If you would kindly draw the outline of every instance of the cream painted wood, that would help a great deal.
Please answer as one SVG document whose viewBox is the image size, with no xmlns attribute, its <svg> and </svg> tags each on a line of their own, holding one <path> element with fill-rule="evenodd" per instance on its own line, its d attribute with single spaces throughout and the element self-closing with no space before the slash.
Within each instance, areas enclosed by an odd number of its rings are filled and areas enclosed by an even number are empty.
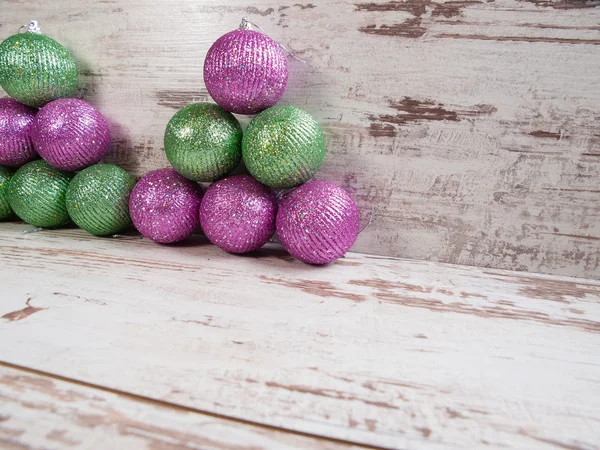
<svg viewBox="0 0 600 450">
<path fill-rule="evenodd" d="M 286 432 L 237 422 L 117 393 L 96 389 L 76 383 L 0 365 L 0 447 L 4 449 L 96 449 L 159 450 L 190 449 L 216 450 L 313 449 L 334 450 L 359 448 L 349 444 L 331 442 L 321 438 L 301 436 Z"/>
<path fill-rule="evenodd" d="M 352 253 L 328 267 L 315 267 L 296 262 L 275 245 L 248 257 L 228 255 L 199 237 L 181 245 L 161 246 L 145 239 L 102 239 L 71 229 L 23 235 L 24 225 L 1 224 L 0 249 L 4 263 L 0 276 L 0 360 L 6 362 L 196 409 L 288 429 L 389 448 L 418 449 L 465 448 L 597 448 L 600 437 L 600 283 L 595 281 L 455 266 Z"/>
<path fill-rule="evenodd" d="M 357 199 L 365 222 L 375 206 L 378 212 L 355 246 L 356 251 L 426 260 L 595 278 L 600 278 L 600 134 L 598 120 L 600 113 L 600 9 L 596 0 L 476 0 L 440 2 L 436 0 L 376 1 L 254 1 L 126 0 L 38 1 L 2 0 L 0 38 L 6 37 L 34 17 L 45 31 L 72 50 L 81 69 L 81 94 L 109 118 L 114 140 L 110 159 L 138 175 L 167 164 L 162 147 L 164 127 L 176 110 L 189 102 L 209 100 L 202 78 L 203 57 L 214 40 L 237 25 L 244 15 L 307 61 L 307 65 L 290 58 L 290 82 L 282 102 L 303 107 L 316 116 L 326 132 L 328 155 L 319 177 L 344 185 Z"/>
</svg>

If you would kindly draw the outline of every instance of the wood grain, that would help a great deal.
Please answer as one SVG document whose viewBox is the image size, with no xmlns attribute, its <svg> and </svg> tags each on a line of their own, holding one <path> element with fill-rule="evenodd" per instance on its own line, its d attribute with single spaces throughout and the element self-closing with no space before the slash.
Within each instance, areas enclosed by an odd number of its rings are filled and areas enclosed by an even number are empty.
<svg viewBox="0 0 600 450">
<path fill-rule="evenodd" d="M 600 441 L 600 282 L 588 280 L 464 267 L 352 253 L 335 264 L 318 268 L 299 263 L 275 245 L 245 258 L 226 254 L 199 237 L 178 246 L 161 246 L 144 239 L 99 239 L 74 228 L 23 235 L 24 226 L 3 224 L 0 238 L 2 256 L 0 318 L 0 361 L 199 410 L 303 432 L 365 444 L 401 449 L 488 448 L 595 449 Z M 24 314 L 26 308 L 36 308 L 35 312 Z"/>
<path fill-rule="evenodd" d="M 309 64 L 290 59 L 290 82 L 282 102 L 304 107 L 318 118 L 326 133 L 328 155 L 319 176 L 347 187 L 359 203 L 365 223 L 375 206 L 378 213 L 355 245 L 357 251 L 417 259 L 594 278 L 600 278 L 600 185 L 600 133 L 597 126 L 600 113 L 600 8 L 595 0 L 494 0 L 437 1 L 429 0 L 272 2 L 168 0 L 152 6 L 145 0 L 22 2 L 13 0 L 3 2 L 1 36 L 8 36 L 34 16 L 46 32 L 64 43 L 75 55 L 81 71 L 81 93 L 109 118 L 114 139 L 110 159 L 138 175 L 168 164 L 161 146 L 165 125 L 177 109 L 192 101 L 210 101 L 202 80 L 203 58 L 214 39 L 236 27 L 242 16 L 248 16 Z"/>
<path fill-rule="evenodd" d="M 20 450 L 43 448 L 72 449 L 180 450 L 185 449 L 222 450 L 306 449 L 335 450 L 361 448 L 350 444 L 332 442 L 321 438 L 296 435 L 279 430 L 257 426 L 216 417 L 166 403 L 153 401 L 121 393 L 107 391 L 26 370 L 0 365 L 0 448 Z"/>
</svg>

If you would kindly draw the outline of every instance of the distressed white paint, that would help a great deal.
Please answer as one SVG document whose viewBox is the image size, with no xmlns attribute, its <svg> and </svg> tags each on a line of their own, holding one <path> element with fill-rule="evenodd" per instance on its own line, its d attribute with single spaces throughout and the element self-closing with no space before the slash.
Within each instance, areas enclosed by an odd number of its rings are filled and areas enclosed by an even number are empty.
<svg viewBox="0 0 600 450">
<path fill-rule="evenodd" d="M 352 445 L 332 442 L 319 438 L 312 438 L 263 427 L 254 426 L 129 396 L 97 389 L 39 374 L 0 365 L 0 447 L 4 449 L 35 449 L 40 448 L 102 450 L 110 449 L 149 450 L 199 449 L 207 450 L 276 449 L 286 450 L 303 449 L 336 450 L 358 448 Z"/>
<path fill-rule="evenodd" d="M 24 225 L 0 225 L 0 250 L 5 264 L 0 274 L 0 360 L 189 407 L 285 428 L 379 446 L 415 449 L 460 448 L 595 448 L 600 440 L 600 283 L 595 281 L 489 270 L 354 254 L 326 267 L 312 267 L 292 259 L 275 246 L 249 257 L 228 255 L 200 238 L 179 245 L 161 246 L 146 240 L 99 239 L 78 230 L 47 231 L 23 236 Z"/>
<path fill-rule="evenodd" d="M 328 155 L 318 178 L 332 180 L 348 188 L 358 201 L 365 221 L 374 206 L 380 208 L 370 226 L 362 233 L 355 247 L 357 251 L 419 259 L 596 278 L 600 278 L 600 134 L 598 127 L 600 96 L 600 9 L 595 1 L 522 1 L 510 0 L 459 2 L 412 0 L 394 2 L 340 1 L 283 2 L 263 1 L 164 1 L 130 0 L 26 2 L 3 0 L 0 36 L 8 36 L 32 18 L 74 53 L 82 73 L 82 95 L 100 109 L 110 121 L 115 142 L 110 159 L 139 175 L 167 164 L 162 148 L 164 127 L 177 108 L 194 101 L 209 100 L 202 79 L 203 58 L 210 45 L 222 34 L 236 27 L 244 14 L 309 62 L 306 66 L 290 58 L 290 83 L 282 102 L 304 107 L 319 119 L 327 135 Z M 417 102 L 417 114 L 397 106 L 406 96 Z"/>
</svg>

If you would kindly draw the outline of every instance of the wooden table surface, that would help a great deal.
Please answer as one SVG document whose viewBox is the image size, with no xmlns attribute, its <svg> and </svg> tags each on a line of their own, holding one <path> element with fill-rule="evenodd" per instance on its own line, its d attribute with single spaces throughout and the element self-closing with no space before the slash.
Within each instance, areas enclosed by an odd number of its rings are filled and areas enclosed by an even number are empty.
<svg viewBox="0 0 600 450">
<path fill-rule="evenodd" d="M 595 281 L 421 262 L 354 253 L 326 267 L 313 267 L 294 260 L 275 245 L 247 257 L 226 254 L 199 236 L 181 245 L 161 246 L 145 239 L 96 238 L 82 231 L 71 229 L 25 234 L 26 224 L 1 224 L 0 229 L 0 299 L 0 447 L 13 449 L 289 449 L 293 448 L 332 449 L 368 447 L 414 449 L 470 448 L 593 449 L 600 443 L 600 282 Z"/>
</svg>

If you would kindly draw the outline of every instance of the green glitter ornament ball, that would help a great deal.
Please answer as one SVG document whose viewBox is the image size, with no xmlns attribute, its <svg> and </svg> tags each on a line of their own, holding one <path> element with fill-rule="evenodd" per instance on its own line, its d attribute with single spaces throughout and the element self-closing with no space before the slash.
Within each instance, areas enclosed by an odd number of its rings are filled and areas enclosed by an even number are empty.
<svg viewBox="0 0 600 450">
<path fill-rule="evenodd" d="M 164 146 L 167 158 L 178 173 L 191 180 L 196 181 L 209 182 L 217 180 L 231 173 L 237 166 L 241 159 L 242 130 L 238 121 L 233 115 L 217 105 L 209 103 L 195 103 L 187 106 L 177 112 L 168 123 L 164 138 Z"/>
<path fill-rule="evenodd" d="M 101 236 L 117 233 L 132 225 L 128 205 L 131 192 L 136 183 L 135 178 L 123 169 L 114 165 L 106 164 L 98 164 L 87 168 L 78 173 L 70 183 L 66 193 L 66 207 L 71 218 L 76 225 L 94 235 Z"/>
<path fill-rule="evenodd" d="M 244 134 L 242 150 L 244 163 L 251 174 L 260 182 L 272 188 L 279 189 L 292 188 L 310 180 L 322 164 L 325 154 L 325 146 L 323 132 L 314 118 L 304 110 L 293 106 L 274 106 L 260 113 L 252 120 Z"/>
<path fill-rule="evenodd" d="M 13 215 L 12 209 L 9 204 L 8 199 L 8 194 L 9 182 L 12 176 L 12 172 L 6 167 L 0 165 L 0 220 L 5 220 L 11 218 Z"/>
<path fill-rule="evenodd" d="M 36 160 L 21 167 L 13 176 L 9 184 L 8 197 L 9 203 L 15 213 L 24 221 L 37 227 L 52 228 L 69 223 L 69 217 L 65 202 L 67 188 L 74 174 L 56 169 L 43 160 Z"/>
<path fill-rule="evenodd" d="M 0 44 L 0 84 L 7 94 L 19 102 L 32 107 L 40 107 L 53 100 L 60 98 L 72 97 L 77 87 L 77 71 L 74 59 L 62 45 L 49 37 L 42 34 L 37 27 L 37 23 L 31 22 L 26 33 L 20 33 L 10 36 Z"/>
</svg>

